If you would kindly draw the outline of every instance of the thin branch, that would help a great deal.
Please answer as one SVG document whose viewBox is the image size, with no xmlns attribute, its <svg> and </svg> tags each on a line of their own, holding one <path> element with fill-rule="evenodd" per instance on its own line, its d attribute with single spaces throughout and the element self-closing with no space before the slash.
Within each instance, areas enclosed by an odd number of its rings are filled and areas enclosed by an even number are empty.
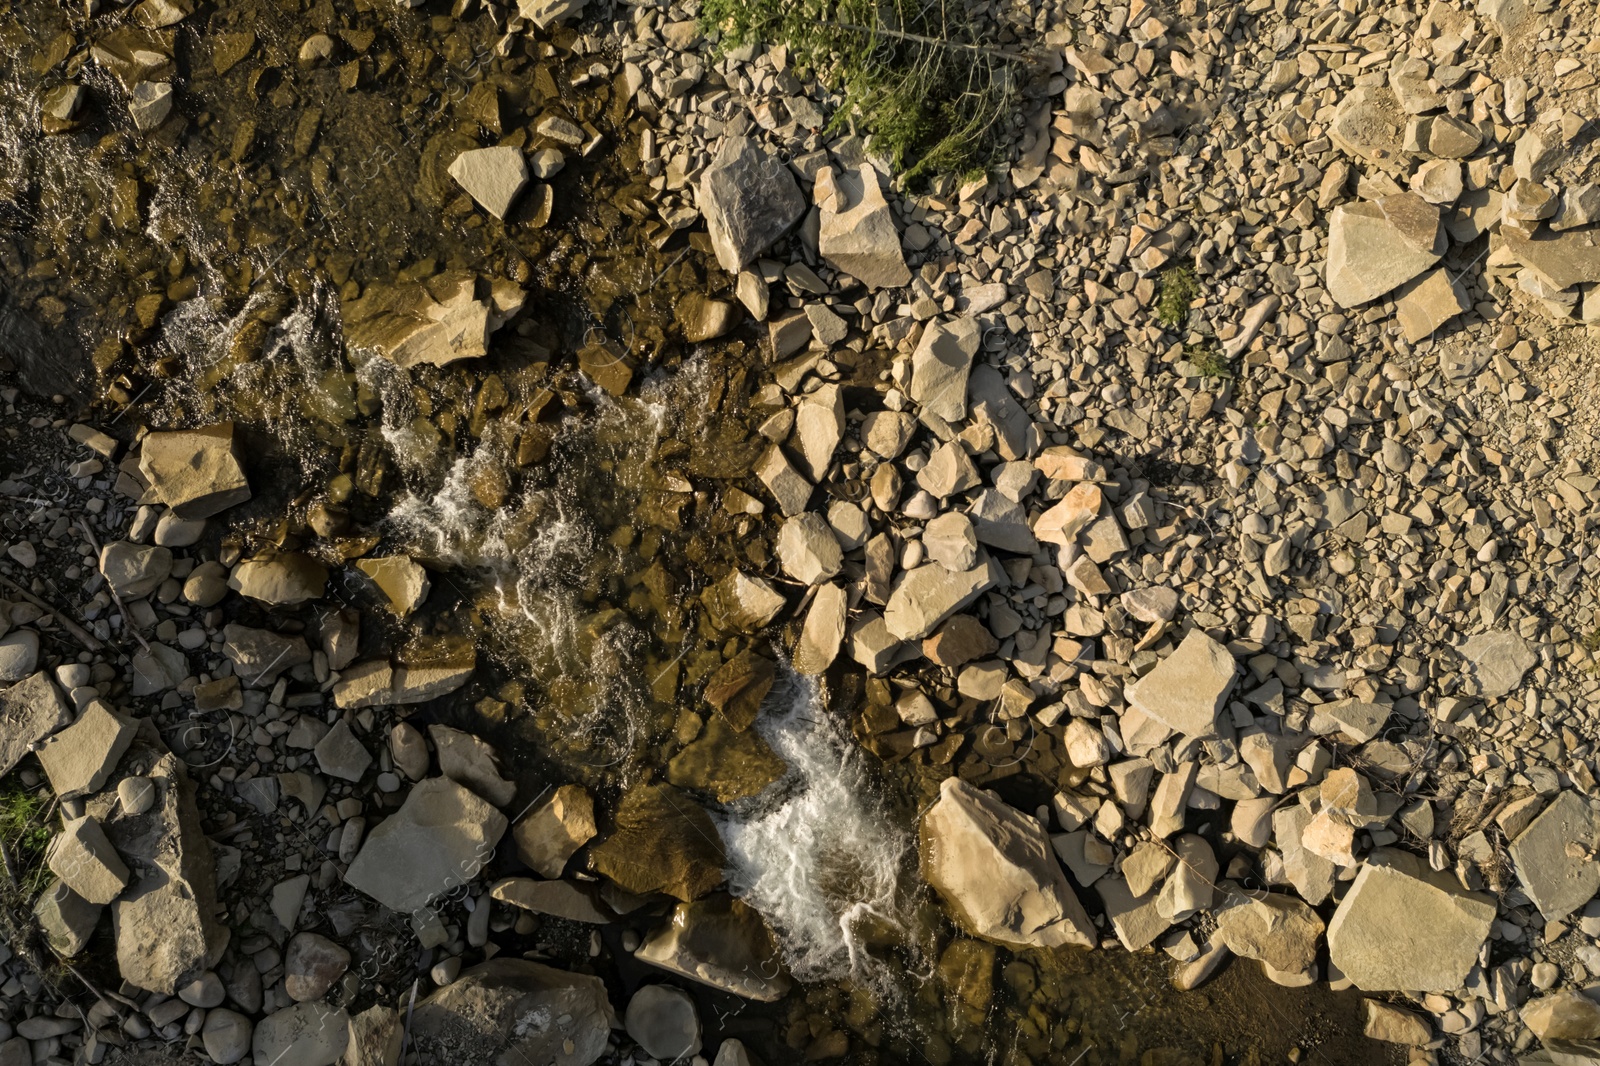
<svg viewBox="0 0 1600 1066">
<path fill-rule="evenodd" d="M 870 27 L 857 24 L 820 20 L 819 25 L 874 35 L 882 35 L 912 41 L 932 47 L 963 51 L 991 56 L 1008 62 L 1032 65 L 1038 61 L 1031 55 L 1010 52 L 986 46 L 941 40 L 930 36 L 882 27 Z"/>
<path fill-rule="evenodd" d="M 35 606 L 50 613 L 53 618 L 88 650 L 96 653 L 102 649 L 102 643 L 90 633 L 75 623 L 61 611 L 15 582 L 0 574 L 0 583 Z"/>
</svg>

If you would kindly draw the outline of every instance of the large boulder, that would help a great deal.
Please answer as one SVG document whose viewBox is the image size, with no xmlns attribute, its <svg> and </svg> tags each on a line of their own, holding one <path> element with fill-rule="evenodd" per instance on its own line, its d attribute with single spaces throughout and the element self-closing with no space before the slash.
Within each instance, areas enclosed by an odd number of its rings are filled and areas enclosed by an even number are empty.
<svg viewBox="0 0 1600 1066">
<path fill-rule="evenodd" d="M 216 920 L 215 856 L 202 828 L 193 785 L 180 760 L 166 750 L 151 720 L 142 720 L 120 767 L 126 775 L 147 778 L 154 791 L 154 803 L 136 816 L 123 809 L 117 789 L 110 787 L 86 800 L 87 812 L 101 821 L 108 837 L 130 871 L 130 883 L 111 907 L 118 963 L 123 979 L 137 987 L 168 996 L 201 971 L 215 968 L 228 941 L 228 930 Z"/>
<path fill-rule="evenodd" d="M 911 274 L 906 264 L 892 212 L 881 188 L 879 175 L 870 163 L 862 162 L 854 175 L 847 172 L 836 175 L 832 167 L 824 167 L 818 174 L 812 196 L 819 209 L 819 250 L 821 255 L 840 270 L 866 284 L 869 289 L 904 286 L 910 282 Z"/>
<path fill-rule="evenodd" d="M 923 813 L 920 824 L 920 856 L 922 876 L 944 899 L 957 925 L 973 936 L 1011 947 L 1095 946 L 1096 932 L 1055 856 L 1043 827 L 1036 819 L 1010 807 L 992 793 L 977 788 L 955 776 L 942 781 L 939 800 Z"/>
<path fill-rule="evenodd" d="M 1324 925 L 1317 913 L 1301 900 L 1284 893 L 1249 893 L 1234 887 L 1225 902 L 1216 912 L 1218 938 L 1235 955 L 1259 960 L 1278 972 L 1302 974 L 1314 965 Z"/>
<path fill-rule="evenodd" d="M 152 432 L 145 437 L 140 451 L 139 472 L 149 487 L 140 503 L 165 504 L 178 518 L 187 520 L 208 518 L 227 508 L 250 499 L 251 492 L 236 450 L 233 422 L 224 422 L 212 426 L 191 430 Z"/>
<path fill-rule="evenodd" d="M 1397 991 L 1448 992 L 1458 988 L 1474 965 L 1497 914 L 1496 903 L 1487 894 L 1463 892 L 1453 878 L 1433 871 L 1414 855 L 1389 849 L 1375 850 L 1350 886 L 1329 923 L 1327 933 L 1330 959 L 1357 987 L 1367 991 Z"/>
<path fill-rule="evenodd" d="M 253 1062 L 290 1066 L 332 1066 L 340 1060 L 348 1045 L 349 1016 L 345 1010 L 333 1008 L 319 1001 L 295 1004 L 267 1016 L 255 1026 L 252 1038 Z"/>
<path fill-rule="evenodd" d="M 927 563 L 903 574 L 891 593 L 884 610 L 883 620 L 890 636 L 897 640 L 920 640 L 928 636 L 946 619 L 972 602 L 983 592 L 1002 583 L 1005 578 L 1004 571 L 996 560 L 986 557 L 970 570 L 952 571 L 936 563 Z"/>
<path fill-rule="evenodd" d="M 346 883 L 398 913 L 409 913 L 424 907 L 434 896 L 474 880 L 508 826 L 504 814 L 455 781 L 441 777 L 424 780 L 415 785 L 399 810 L 371 831 L 345 875 Z"/>
<path fill-rule="evenodd" d="M 720 892 L 699 901 L 677 904 L 667 922 L 653 931 L 635 953 L 635 958 L 709 986 L 753 1000 L 770 1003 L 784 997 L 791 987 L 775 937 L 760 914 L 743 902 Z"/>
<path fill-rule="evenodd" d="M 434 1063 L 469 1063 L 499 1066 L 589 1066 L 605 1053 L 610 1031 L 618 1023 L 600 977 L 576 974 L 520 959 L 497 958 L 463 972 L 456 980 L 417 1004 L 410 1020 L 411 1040 L 420 1061 Z"/>
<path fill-rule="evenodd" d="M 806 201 L 788 168 L 779 159 L 765 152 L 751 137 L 729 137 L 724 140 L 710 166 L 703 173 L 698 191 L 698 205 L 706 220 L 711 242 L 719 262 L 729 274 L 736 274 L 782 236 L 807 212 Z"/>
</svg>

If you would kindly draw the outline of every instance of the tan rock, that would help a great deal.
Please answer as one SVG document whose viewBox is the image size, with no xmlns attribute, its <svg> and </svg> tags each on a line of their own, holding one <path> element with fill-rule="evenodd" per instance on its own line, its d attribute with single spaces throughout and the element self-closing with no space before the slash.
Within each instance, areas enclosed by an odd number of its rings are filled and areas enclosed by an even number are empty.
<svg viewBox="0 0 1600 1066">
<path fill-rule="evenodd" d="M 506 829 L 506 817 L 491 805 L 454 781 L 442 777 L 425 780 L 414 786 L 401 808 L 371 831 L 345 875 L 346 883 L 395 911 L 406 915 L 423 907 L 435 896 L 474 879 Z"/>
<path fill-rule="evenodd" d="M 1386 294 L 1435 265 L 1449 244 L 1441 228 L 1438 208 L 1413 193 L 1397 193 L 1376 201 L 1339 205 L 1331 215 L 1326 281 L 1328 292 L 1339 307 L 1356 307 Z"/>
<path fill-rule="evenodd" d="M 1189 632 L 1176 650 L 1126 690 L 1127 701 L 1150 717 L 1185 735 L 1203 737 L 1214 734 L 1216 719 L 1235 683 L 1238 669 L 1227 649 L 1198 628 Z"/>
<path fill-rule="evenodd" d="M 408 556 L 385 557 L 361 559 L 356 562 L 356 567 L 376 584 L 395 613 L 403 617 L 415 611 L 428 596 L 431 586 L 426 570 Z"/>
<path fill-rule="evenodd" d="M 532 807 L 511 829 L 519 858 L 544 878 L 559 878 L 563 873 L 567 862 L 578 849 L 593 839 L 597 832 L 592 798 L 578 785 L 561 785 Z"/>
<path fill-rule="evenodd" d="M 503 219 L 529 179 L 529 172 L 520 147 L 501 146 L 464 151 L 449 166 L 448 173 L 478 204 L 497 219 Z"/>
<path fill-rule="evenodd" d="M 787 994 L 792 984 L 783 964 L 778 942 L 759 913 L 743 902 L 718 892 L 702 900 L 677 905 L 666 923 L 652 931 L 634 955 L 637 959 L 714 988 L 760 1002 L 774 1002 Z"/>
<path fill-rule="evenodd" d="M 976 788 L 955 776 L 942 781 L 939 800 L 923 814 L 920 824 L 921 875 L 942 896 L 957 924 L 971 935 L 1012 947 L 1094 946 L 1098 937 L 1055 857 L 1044 829 L 1035 819 L 1011 808 L 993 794 Z"/>
<path fill-rule="evenodd" d="M 166 504 L 178 518 L 187 520 L 207 518 L 251 498 L 250 488 L 236 452 L 234 426 L 231 421 L 193 430 L 151 432 L 142 441 L 139 463 L 140 474 L 150 487 L 141 502 Z"/>
</svg>

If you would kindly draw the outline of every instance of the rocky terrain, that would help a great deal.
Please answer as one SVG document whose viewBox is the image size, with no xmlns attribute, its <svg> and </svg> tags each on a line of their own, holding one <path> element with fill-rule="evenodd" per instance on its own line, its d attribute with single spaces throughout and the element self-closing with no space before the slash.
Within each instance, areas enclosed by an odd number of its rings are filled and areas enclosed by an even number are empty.
<svg viewBox="0 0 1600 1066">
<path fill-rule="evenodd" d="M 0 1063 L 182 1061 L 317 1066 L 415 1063 L 1136 1062 L 1267 1061 L 1251 1039 L 1282 1041 L 1289 1060 L 1600 1064 L 1600 804 L 1595 795 L 1600 618 L 1594 598 L 1594 326 L 1600 323 L 1600 151 L 1592 130 L 1600 64 L 1593 6 L 1526 2 L 970 5 L 968 14 L 1028 72 L 1001 166 L 908 188 L 868 136 L 832 119 L 844 100 L 776 44 L 726 46 L 695 5 L 529 0 L 384 11 L 437 29 L 489 19 L 498 56 L 562 56 L 570 95 L 607 89 L 632 173 L 614 215 L 699 283 L 671 295 L 671 322 L 562 347 L 530 320 L 545 298 L 514 255 L 335 284 L 349 366 L 417 386 L 402 419 L 393 389 L 361 393 L 391 459 L 347 453 L 332 484 L 294 484 L 263 441 L 286 430 L 241 398 L 215 418 L 139 409 L 133 368 L 97 354 L 88 401 L 11 334 L 0 466 L 0 829 L 8 919 Z M 650 676 L 656 716 L 601 729 L 649 740 L 620 771 L 515 742 L 518 719 L 575 719 L 594 689 L 540 676 L 536 698 L 500 646 L 505 594 L 462 595 L 484 576 L 352 502 L 421 449 L 504 409 L 510 466 L 537 468 L 562 430 L 542 410 L 611 404 L 695 349 L 735 366 L 705 398 L 707 418 L 731 425 L 720 467 L 687 448 L 651 457 L 661 481 L 611 543 L 659 545 L 693 513 L 681 584 L 649 548 L 621 585 L 683 648 Z M 797 787 L 771 726 L 792 678 L 812 678 L 882 780 L 914 809 L 903 912 L 853 906 L 851 874 L 829 896 L 853 969 L 823 982 L 798 973 L 798 931 L 731 872 L 726 820 Z M 560 231 L 555 175 L 614 149 L 605 131 L 568 109 L 533 106 L 515 130 L 496 110 L 426 157 L 454 223 L 481 235 Z M 37 69 L 79 71 L 40 90 L 35 135 L 68 139 L 100 107 L 153 137 L 187 120 L 176 35 L 200 31 L 188 5 L 146 0 Z M 1250 1034 L 1195 1047 L 1176 1031 L 1129 1044 L 1057 988 L 1084 959 L 1125 952 L 1158 959 L 1173 987 L 1200 998 L 1240 967 L 1262 976 Z M 346 63 L 352 92 L 385 67 L 353 31 L 289 42 L 305 69 Z M 1358 1027 L 1329 1036 L 1285 1021 L 1277 1003 L 1314 993 L 1359 1008 Z M 858 949 L 928 977 L 900 1017 L 855 966 Z M 480 463 L 470 494 L 488 512 L 515 508 L 510 474 Z M 556 364 L 536 400 L 474 367 Z M 648 275 L 586 282 L 656 298 Z"/>
</svg>

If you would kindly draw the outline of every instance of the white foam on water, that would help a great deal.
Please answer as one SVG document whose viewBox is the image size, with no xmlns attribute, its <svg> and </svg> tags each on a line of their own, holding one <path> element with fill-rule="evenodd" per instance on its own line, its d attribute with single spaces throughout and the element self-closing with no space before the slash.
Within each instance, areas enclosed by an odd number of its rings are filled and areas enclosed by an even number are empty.
<svg viewBox="0 0 1600 1066">
<path fill-rule="evenodd" d="M 828 708 L 814 681 L 784 672 L 754 727 L 789 767 L 788 775 L 756 798 L 734 806 L 719 825 L 727 848 L 730 889 L 763 914 L 779 936 L 788 968 L 801 981 L 850 979 L 867 984 L 887 999 L 894 999 L 902 984 L 884 963 L 866 951 L 865 927 L 906 929 L 906 897 L 902 887 L 912 849 L 911 833 L 893 823 L 869 776 L 863 752 Z"/>
</svg>

